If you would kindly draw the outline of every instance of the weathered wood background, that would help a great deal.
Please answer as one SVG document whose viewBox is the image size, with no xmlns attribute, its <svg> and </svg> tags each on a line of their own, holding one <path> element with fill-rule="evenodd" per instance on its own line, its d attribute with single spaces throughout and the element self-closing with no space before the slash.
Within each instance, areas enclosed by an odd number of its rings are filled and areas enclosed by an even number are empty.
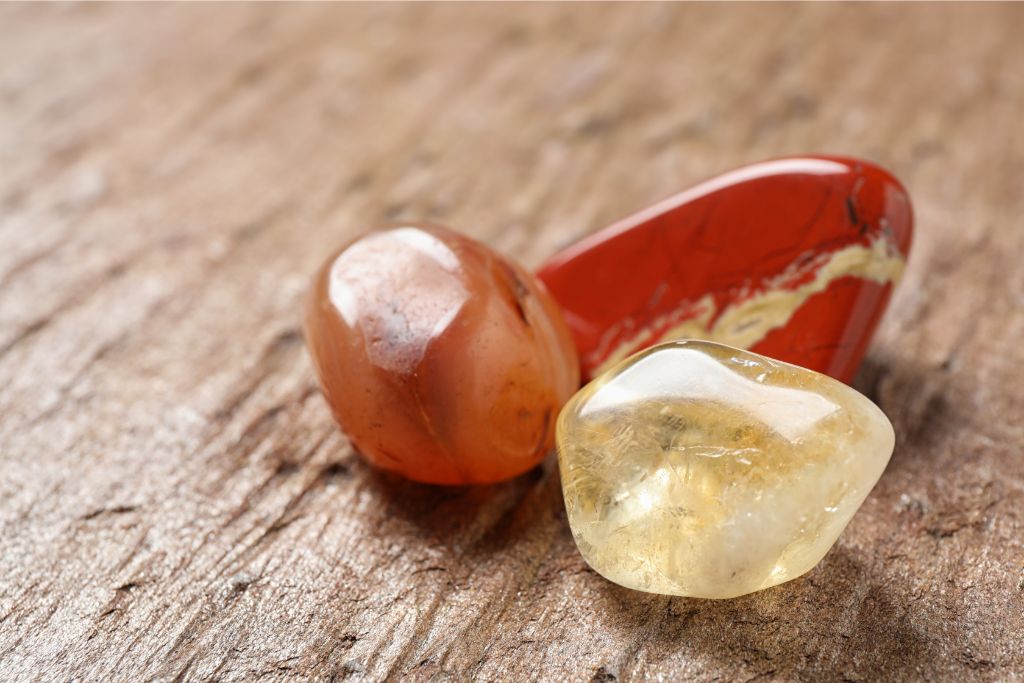
<svg viewBox="0 0 1024 683">
<path fill-rule="evenodd" d="M 1024 680 L 1024 7 L 1017 5 L 527 6 L 12 5 L 0 9 L 0 678 L 7 680 L 237 680 L 303 678 L 608 681 L 645 679 Z M 809 576 L 731 602 L 671 599 L 619 589 L 585 567 L 568 533 L 554 462 L 508 484 L 471 490 L 438 490 L 377 475 L 357 460 L 327 414 L 299 335 L 300 302 L 308 278 L 330 249 L 372 226 L 407 218 L 432 218 L 472 234 L 532 266 L 565 243 L 710 175 L 765 157 L 811 151 L 857 154 L 882 162 L 905 180 L 916 202 L 919 229 L 909 270 L 857 383 L 895 422 L 899 444 L 886 474 L 834 549 Z"/>
</svg>

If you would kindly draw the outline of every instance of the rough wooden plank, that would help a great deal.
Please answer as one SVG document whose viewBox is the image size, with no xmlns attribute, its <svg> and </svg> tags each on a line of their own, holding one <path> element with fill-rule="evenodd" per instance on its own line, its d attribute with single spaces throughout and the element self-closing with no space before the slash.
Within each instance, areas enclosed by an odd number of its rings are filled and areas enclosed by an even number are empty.
<svg viewBox="0 0 1024 683">
<path fill-rule="evenodd" d="M 1024 109 L 1024 9 L 1017 5 L 795 6 L 7 5 L 0 9 L 0 624 L 0 678 L 11 680 L 380 678 L 513 680 L 744 679 L 1024 679 L 1024 391 L 1024 267 L 1021 114 Z M 850 153 L 875 158 L 906 180 L 916 201 L 920 229 L 908 273 L 857 384 L 892 416 L 900 441 L 890 467 L 833 552 L 807 577 L 759 594 L 724 602 L 661 598 L 618 589 L 585 568 L 568 535 L 554 463 L 504 485 L 450 492 L 375 475 L 357 460 L 330 421 L 301 344 L 297 310 L 308 277 L 330 248 L 369 227 L 401 218 L 438 219 L 534 265 L 554 248 L 709 175 L 748 161 L 803 151 Z"/>
</svg>

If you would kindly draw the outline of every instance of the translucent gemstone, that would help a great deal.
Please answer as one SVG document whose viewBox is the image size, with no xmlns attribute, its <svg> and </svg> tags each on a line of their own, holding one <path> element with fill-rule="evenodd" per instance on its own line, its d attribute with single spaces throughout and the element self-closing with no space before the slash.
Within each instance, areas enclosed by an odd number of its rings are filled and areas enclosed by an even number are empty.
<svg viewBox="0 0 1024 683">
<path fill-rule="evenodd" d="M 659 345 L 630 357 L 583 388 L 564 407 L 557 426 L 557 446 L 565 501 L 573 535 L 584 558 L 599 574 L 626 587 L 656 593 L 707 598 L 729 598 L 777 585 L 810 571 L 829 550 L 883 472 L 894 447 L 894 432 L 886 416 L 867 398 L 832 377 L 713 342 L 679 341 Z"/>
<path fill-rule="evenodd" d="M 510 478 L 535 466 L 551 450 L 558 410 L 579 386 L 578 362 L 569 332 L 556 305 L 535 277 L 475 240 L 437 226 L 412 225 L 368 234 L 329 259 L 318 273 L 308 299 L 305 321 L 306 338 L 325 395 L 336 418 L 356 448 L 370 463 L 421 482 L 445 484 L 485 483 Z"/>
</svg>

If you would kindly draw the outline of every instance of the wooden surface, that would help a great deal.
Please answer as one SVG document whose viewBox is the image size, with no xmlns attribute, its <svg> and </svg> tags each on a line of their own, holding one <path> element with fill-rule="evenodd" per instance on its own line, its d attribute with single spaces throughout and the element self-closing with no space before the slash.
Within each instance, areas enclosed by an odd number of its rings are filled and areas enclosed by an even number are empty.
<svg viewBox="0 0 1024 683">
<path fill-rule="evenodd" d="M 0 678 L 7 680 L 279 680 L 289 678 L 544 680 L 1024 680 L 1024 136 L 1024 7 L 1017 5 L 638 6 L 12 5 L 0 7 Z M 712 174 L 770 156 L 811 151 L 856 154 L 881 162 L 906 181 L 917 206 L 918 230 L 912 262 L 857 383 L 893 418 L 899 443 L 887 472 L 831 553 L 806 578 L 730 602 L 672 599 L 631 592 L 604 581 L 585 566 L 569 537 L 554 462 L 505 485 L 462 491 L 416 486 L 373 473 L 356 458 L 330 420 L 300 339 L 299 306 L 309 276 L 331 248 L 382 222 L 426 217 L 456 227 L 533 266 L 559 246 Z"/>
</svg>

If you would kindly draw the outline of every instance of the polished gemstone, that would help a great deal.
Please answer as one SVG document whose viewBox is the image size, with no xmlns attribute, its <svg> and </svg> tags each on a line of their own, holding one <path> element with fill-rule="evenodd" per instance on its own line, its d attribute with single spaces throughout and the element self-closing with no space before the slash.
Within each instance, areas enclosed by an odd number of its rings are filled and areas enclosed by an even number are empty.
<svg viewBox="0 0 1024 683">
<path fill-rule="evenodd" d="M 569 333 L 556 305 L 535 277 L 476 241 L 438 226 L 411 225 L 370 233 L 329 259 L 318 273 L 307 301 L 305 333 L 323 391 L 336 418 L 356 449 L 371 463 L 421 482 L 448 484 L 485 483 L 511 478 L 535 466 L 551 448 L 557 411 L 579 386 L 578 362 Z"/>
<path fill-rule="evenodd" d="M 667 339 L 698 338 L 719 341 L 819 371 L 848 382 L 852 379 L 903 269 L 911 242 L 912 218 L 908 195 L 895 178 L 874 164 L 854 159 L 801 157 L 775 160 L 744 167 L 709 181 L 600 231 L 552 257 L 538 273 L 563 309 L 579 351 L 584 377 L 590 377 L 634 352 Z"/>
<path fill-rule="evenodd" d="M 557 427 L 557 446 L 564 496 L 572 533 L 584 558 L 598 573 L 623 586 L 648 592 L 706 598 L 729 598 L 777 585 L 810 571 L 829 550 L 883 472 L 893 450 L 894 432 L 887 418 L 871 401 L 846 385 L 824 375 L 721 344 L 699 341 L 674 341 L 640 352 L 614 367 L 578 392 L 562 410 Z"/>
</svg>

